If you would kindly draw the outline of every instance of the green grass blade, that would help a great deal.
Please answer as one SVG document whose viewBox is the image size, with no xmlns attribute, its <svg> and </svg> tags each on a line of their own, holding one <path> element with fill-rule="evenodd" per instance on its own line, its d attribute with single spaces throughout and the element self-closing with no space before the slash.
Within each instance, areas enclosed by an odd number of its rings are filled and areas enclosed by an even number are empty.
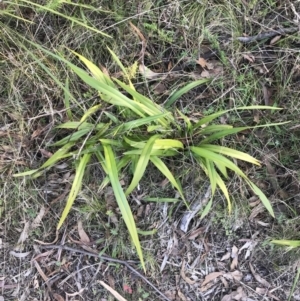
<svg viewBox="0 0 300 301">
<path fill-rule="evenodd" d="M 74 144 L 75 143 L 68 143 L 54 153 L 39 169 L 43 169 L 54 165 L 55 163 L 64 158 L 66 154 L 69 150 Z"/>
<path fill-rule="evenodd" d="M 66 122 L 57 126 L 56 127 L 56 128 L 67 129 L 77 129 L 79 130 L 84 129 L 86 128 L 91 129 L 95 126 L 91 123 L 83 122 L 73 121 L 69 121 L 71 122 Z"/>
<path fill-rule="evenodd" d="M 209 79 L 202 79 L 193 82 L 189 84 L 172 94 L 171 96 L 166 102 L 164 106 L 165 108 L 169 108 L 183 95 L 192 89 L 198 86 L 208 82 L 212 80 Z"/>
<path fill-rule="evenodd" d="M 84 122 L 88 117 L 96 112 L 102 108 L 102 105 L 100 104 L 98 105 L 96 105 L 88 109 L 85 113 L 80 120 L 80 122 Z"/>
<path fill-rule="evenodd" d="M 132 156 L 123 156 L 117 163 L 117 169 L 119 175 L 120 170 L 128 164 L 132 160 Z M 102 190 L 109 184 L 110 180 L 108 176 L 106 176 L 103 180 L 101 184 L 100 185 L 98 190 L 100 191 Z M 97 156 L 99 161 L 103 168 L 104 159 L 101 158 Z M 102 169 L 107 173 L 105 174 L 108 174 L 106 167 Z M 101 161 L 103 160 L 103 162 Z"/>
<path fill-rule="evenodd" d="M 113 59 L 118 65 L 121 69 L 123 73 L 124 77 L 126 77 L 126 78 L 129 83 L 131 89 L 135 90 L 135 89 L 132 83 L 129 75 L 126 69 L 116 54 L 108 47 L 107 47 Z"/>
<path fill-rule="evenodd" d="M 229 214 L 232 210 L 232 206 L 231 201 L 230 199 L 228 190 L 224 182 L 218 173 L 216 173 L 216 180 L 217 184 L 223 193 L 227 201 L 227 203 Z"/>
<path fill-rule="evenodd" d="M 204 164 L 206 167 L 208 176 L 210 180 L 211 187 L 212 193 L 212 197 L 214 196 L 217 185 L 216 172 L 214 165 L 214 163 L 206 158 L 204 162 L 205 162 Z"/>
<path fill-rule="evenodd" d="M 111 36 L 93 27 L 89 26 L 73 17 L 63 14 L 46 6 L 27 0 L 20 0 L 20 1 L 25 3 L 30 4 L 37 7 L 42 10 L 47 11 L 51 13 L 55 14 L 66 19 L 75 23 L 87 29 L 95 32 L 109 38 L 113 38 Z"/>
<path fill-rule="evenodd" d="M 167 203 L 175 203 L 179 202 L 180 199 L 176 198 L 168 198 L 152 197 L 147 197 L 142 199 L 145 201 L 154 202 L 162 203 L 166 202 Z"/>
<path fill-rule="evenodd" d="M 131 88 L 127 85 L 116 79 L 114 79 L 123 89 L 133 96 L 136 101 L 137 99 L 136 103 L 146 115 L 152 116 L 160 114 L 164 111 L 162 108 L 160 108 L 148 98 L 137 92 Z M 169 121 L 164 118 L 161 118 L 157 121 L 165 127 L 169 126 Z M 174 120 L 171 114 L 167 115 L 167 117 L 173 121 Z"/>
<path fill-rule="evenodd" d="M 145 117 L 145 112 L 138 103 L 130 99 L 117 90 L 117 89 L 105 84 L 100 82 L 94 78 L 88 75 L 89 74 L 82 69 L 74 65 L 66 60 L 63 60 L 82 80 L 90 86 L 103 93 L 108 97 L 104 99 L 103 100 L 111 104 L 119 106 L 126 107 L 132 110 L 133 112 L 142 117 Z"/>
<path fill-rule="evenodd" d="M 293 282 L 292 288 L 289 295 L 288 300 L 289 301 L 290 301 L 295 290 L 298 282 L 299 281 L 300 273 L 300 267 L 298 267 L 296 276 Z"/>
<path fill-rule="evenodd" d="M 82 185 L 82 181 L 87 163 L 89 162 L 91 155 L 92 154 L 84 154 L 80 160 L 79 161 L 78 167 L 76 168 L 76 172 L 75 177 L 73 181 L 70 193 L 64 209 L 59 222 L 56 229 L 60 229 L 67 216 L 70 211 L 73 204 L 80 190 Z"/>
<path fill-rule="evenodd" d="M 17 177 L 30 176 L 39 171 L 41 170 L 39 169 L 33 169 L 35 170 L 31 170 L 23 172 L 17 174 L 13 174 L 13 177 Z"/>
<path fill-rule="evenodd" d="M 188 205 L 183 193 L 183 191 L 180 184 L 178 183 L 169 169 L 161 159 L 156 156 L 151 156 L 150 159 L 151 161 L 160 171 L 170 182 L 177 190 L 179 193 L 182 199 L 185 203 L 188 208 Z"/>
<path fill-rule="evenodd" d="M 64 100 L 63 98 L 64 105 L 66 109 L 66 113 L 68 117 L 69 120 L 73 120 L 73 117 L 72 112 L 70 106 L 70 97 L 69 82 L 69 78 L 67 77 L 66 79 L 64 93 Z"/>
<path fill-rule="evenodd" d="M 119 181 L 117 168 L 114 154 L 110 145 L 104 145 L 105 161 L 109 178 L 119 207 L 123 218 L 136 249 L 142 265 L 145 271 L 145 265 L 142 251 L 139 239 L 135 222 L 129 205 L 124 192 Z"/>
<path fill-rule="evenodd" d="M 229 112 L 239 110 L 253 110 L 257 109 L 262 110 L 266 109 L 271 110 L 281 110 L 281 108 L 277 108 L 270 106 L 261 106 L 257 105 L 259 106 L 245 106 L 231 109 L 220 111 L 216 113 L 209 115 L 201 119 L 193 126 L 193 130 L 197 129 L 203 125 L 206 124 L 222 115 Z"/>
<path fill-rule="evenodd" d="M 156 135 L 150 138 L 145 145 L 140 156 L 135 169 L 132 181 L 131 182 L 125 193 L 125 195 L 129 195 L 135 188 L 138 184 L 144 174 L 145 171 L 149 161 L 153 146 L 154 146 L 155 140 L 159 137 Z"/>
<path fill-rule="evenodd" d="M 229 179 L 228 178 L 227 168 L 223 165 L 224 164 L 218 163 L 217 167 L 218 169 L 224 177 L 225 179 Z"/>
<path fill-rule="evenodd" d="M 195 130 L 202 126 L 203 125 L 204 125 L 219 117 L 220 116 L 221 116 L 230 111 L 232 110 L 222 110 L 224 111 L 220 111 L 216 113 L 212 114 L 202 118 L 193 126 L 193 130 Z"/>
<path fill-rule="evenodd" d="M 154 144 L 153 149 L 154 150 L 158 150 L 177 149 L 183 149 L 184 147 L 182 142 L 178 140 L 172 139 L 157 139 Z M 135 148 L 141 149 L 145 147 L 146 142 L 142 141 L 134 141 L 126 137 L 124 137 L 124 140 L 131 146 Z"/>
<path fill-rule="evenodd" d="M 217 165 L 219 163 L 220 163 L 227 168 L 232 170 L 233 171 L 237 174 L 241 176 L 246 179 L 247 179 L 247 176 L 242 172 L 240 168 L 231 161 L 222 155 L 216 153 L 211 151 L 204 148 L 198 147 L 190 147 L 190 150 L 195 154 L 199 156 L 209 160 L 213 162 Z"/>
<path fill-rule="evenodd" d="M 217 132 L 233 128 L 233 126 L 231 125 L 210 125 L 205 127 L 198 133 L 201 133 L 203 135 L 212 134 L 210 133 Z"/>
<path fill-rule="evenodd" d="M 237 128 L 233 128 L 224 130 L 214 133 L 208 137 L 202 140 L 200 144 L 200 145 L 210 143 L 213 141 L 218 140 L 229 135 L 235 134 L 247 129 L 250 129 L 250 127 L 235 127 Z"/>
<path fill-rule="evenodd" d="M 188 132 L 191 132 L 192 130 L 192 124 L 189 118 L 185 115 L 179 110 L 177 108 L 177 112 L 181 117 L 184 121 L 187 127 Z"/>
<path fill-rule="evenodd" d="M 168 113 L 164 113 L 157 115 L 151 116 L 127 122 L 123 124 L 123 128 L 125 131 L 129 131 L 133 129 L 150 123 L 171 114 L 170 112 L 166 112 Z"/>
<path fill-rule="evenodd" d="M 79 140 L 79 139 L 90 131 L 90 129 L 86 128 L 84 129 L 82 129 L 71 134 L 56 142 L 51 145 L 55 146 L 59 146 L 64 145 L 69 142 L 75 142 Z"/>
<path fill-rule="evenodd" d="M 201 148 L 204 148 L 216 153 L 218 153 L 234 158 L 241 160 L 260 166 L 260 162 L 255 158 L 251 156 L 246 153 L 238 151 L 237 150 L 221 146 L 208 144 L 201 144 Z"/>
<path fill-rule="evenodd" d="M 260 188 L 257 187 L 254 183 L 247 179 L 246 180 L 247 182 L 252 189 L 254 193 L 258 196 L 265 207 L 272 217 L 275 218 L 275 215 L 272 206 L 270 202 L 263 192 L 262 192 Z"/>
<path fill-rule="evenodd" d="M 271 243 L 279 245 L 288 246 L 293 248 L 298 247 L 300 247 L 300 240 L 272 240 Z"/>
<path fill-rule="evenodd" d="M 210 212 L 212 205 L 212 200 L 213 202 L 212 198 L 211 198 L 205 207 L 201 214 L 200 219 L 202 219 Z"/>
<path fill-rule="evenodd" d="M 96 65 L 86 58 L 75 51 L 69 50 L 78 57 L 86 66 L 94 77 L 96 79 L 100 82 L 110 86 L 113 87 L 115 87 L 115 85 L 113 81 L 99 69 Z"/>
<path fill-rule="evenodd" d="M 172 157 L 178 155 L 178 151 L 172 149 L 164 150 L 153 150 L 152 148 L 151 156 L 166 157 Z M 140 155 L 142 153 L 142 149 L 137 149 L 133 150 L 127 151 L 122 154 L 126 155 Z"/>
</svg>

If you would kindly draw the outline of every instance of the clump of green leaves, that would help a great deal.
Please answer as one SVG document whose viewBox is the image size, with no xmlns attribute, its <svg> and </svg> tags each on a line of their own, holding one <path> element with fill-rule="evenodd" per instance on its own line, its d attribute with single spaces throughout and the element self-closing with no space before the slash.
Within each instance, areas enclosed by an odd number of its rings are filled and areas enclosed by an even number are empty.
<svg viewBox="0 0 300 301">
<path fill-rule="evenodd" d="M 56 128 L 69 130 L 70 134 L 53 144 L 60 148 L 38 169 L 21 173 L 15 176 L 40 176 L 44 170 L 53 166 L 59 161 L 68 158 L 75 158 L 76 173 L 66 205 L 59 222 L 58 229 L 63 224 L 80 190 L 87 165 L 93 156 L 98 162 L 107 176 L 101 184 L 101 189 L 110 183 L 122 215 L 143 266 L 144 262 L 136 225 L 127 198 L 140 182 L 150 162 L 164 175 L 179 193 L 182 200 L 188 205 L 179 182 L 167 166 L 164 159 L 180 156 L 184 159 L 192 156 L 205 172 L 211 182 L 212 197 L 204 211 L 203 216 L 209 212 L 216 189 L 220 188 L 226 198 L 229 212 L 232 208 L 229 193 L 226 187 L 224 180 L 228 178 L 228 171 L 232 171 L 243 179 L 259 197 L 270 214 L 274 216 L 272 206 L 264 194 L 231 159 L 239 159 L 259 166 L 259 161 L 245 153 L 215 144 L 218 140 L 229 135 L 235 134 L 250 127 L 234 127 L 230 125 L 210 124 L 218 117 L 230 111 L 252 109 L 275 109 L 271 107 L 259 106 L 243 107 L 221 111 L 207 116 L 197 121 L 191 120 L 180 111 L 174 112 L 170 108 L 184 93 L 196 86 L 204 83 L 209 80 L 200 80 L 187 85 L 173 94 L 165 106 L 158 105 L 147 97 L 137 92 L 131 80 L 131 70 L 124 67 L 117 56 L 109 49 L 113 58 L 123 72 L 124 82 L 112 77 L 103 72 L 89 60 L 77 53 L 73 52 L 85 65 L 89 72 L 73 64 L 67 60 L 36 45 L 40 49 L 51 56 L 66 63 L 86 84 L 98 91 L 99 95 L 99 103 L 87 110 L 79 120 L 75 120 L 69 107 L 69 92 L 65 87 L 68 122 L 61 124 Z M 128 165 L 133 172 L 131 181 L 126 189 L 122 187 L 119 181 L 120 172 Z M 91 116 L 97 112 L 106 116 L 106 121 L 91 122 Z M 117 114 L 106 108 L 107 104 L 113 107 Z M 183 122 L 179 121 L 178 115 Z"/>
</svg>

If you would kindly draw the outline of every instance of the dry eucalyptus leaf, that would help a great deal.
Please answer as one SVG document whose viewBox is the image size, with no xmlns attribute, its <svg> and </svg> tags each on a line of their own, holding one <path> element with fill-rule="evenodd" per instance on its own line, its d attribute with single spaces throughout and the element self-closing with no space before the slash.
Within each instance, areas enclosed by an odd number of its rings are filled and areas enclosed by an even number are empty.
<svg viewBox="0 0 300 301">
<path fill-rule="evenodd" d="M 30 224 L 29 222 L 25 222 L 23 230 L 18 240 L 17 245 L 14 249 L 14 251 L 22 251 L 24 249 L 23 244 L 28 237 L 29 236 L 29 232 Z"/>
<path fill-rule="evenodd" d="M 196 281 L 194 281 L 189 278 L 185 275 L 185 270 L 184 272 L 185 266 L 185 261 L 184 259 L 182 265 L 181 269 L 180 274 L 183 280 L 189 284 L 192 285 L 196 283 Z"/>
<path fill-rule="evenodd" d="M 230 269 L 233 270 L 238 266 L 238 248 L 235 246 L 232 247 L 231 258 L 233 258 L 232 262 L 230 266 Z"/>
<path fill-rule="evenodd" d="M 255 61 L 255 57 L 253 55 L 249 54 L 245 54 L 247 53 L 243 54 L 243 58 L 252 63 L 256 62 Z"/>
<path fill-rule="evenodd" d="M 266 287 L 271 287 L 270 283 L 264 279 L 257 273 L 255 271 L 251 263 L 249 263 L 250 268 L 251 272 L 256 280 L 261 284 Z"/>
<path fill-rule="evenodd" d="M 270 42 L 270 45 L 273 45 L 274 44 L 281 39 L 281 35 L 279 35 L 275 36 Z"/>
<path fill-rule="evenodd" d="M 31 229 L 33 229 L 37 228 L 40 224 L 44 215 L 45 215 L 46 211 L 46 210 L 45 206 L 42 206 L 38 214 L 34 220 L 33 221 L 31 225 Z"/>
<path fill-rule="evenodd" d="M 221 300 L 222 301 L 237 301 L 242 300 L 242 299 L 247 297 L 242 287 L 239 287 L 236 291 L 232 292 L 229 294 L 224 296 Z"/>
<path fill-rule="evenodd" d="M 191 232 L 188 237 L 189 240 L 193 240 L 201 234 L 203 234 L 206 228 L 205 227 L 201 227 L 201 228 L 196 229 L 192 231 Z"/>
<path fill-rule="evenodd" d="M 224 255 L 223 256 L 220 261 L 228 260 L 231 256 L 231 252 L 228 252 Z"/>
<path fill-rule="evenodd" d="M 118 292 L 113 289 L 108 285 L 104 282 L 103 281 L 99 281 L 100 284 L 107 290 L 119 301 L 127 301 L 126 299 L 121 296 Z"/>
<path fill-rule="evenodd" d="M 165 78 L 166 74 L 160 73 L 158 73 L 154 72 L 147 67 L 142 64 L 139 65 L 139 70 L 140 74 L 144 76 L 147 79 L 154 79 L 161 78 L 163 75 Z"/>
<path fill-rule="evenodd" d="M 179 290 L 178 291 L 178 295 L 180 299 L 180 300 L 184 301 L 188 301 L 188 300 L 183 293 Z"/>
<path fill-rule="evenodd" d="M 11 255 L 17 258 L 24 258 L 30 254 L 31 252 L 32 251 L 20 253 L 14 251 L 10 251 L 10 255 Z"/>
<path fill-rule="evenodd" d="M 214 280 L 220 276 L 221 276 L 225 273 L 221 272 L 213 272 L 209 274 L 205 277 L 205 278 L 204 282 L 201 285 L 201 287 L 203 287 L 208 283 Z"/>
<path fill-rule="evenodd" d="M 60 295 L 56 293 L 53 293 L 53 296 L 56 301 L 65 301 L 65 299 Z"/>
<path fill-rule="evenodd" d="M 242 272 L 241 272 L 237 270 L 235 270 L 235 271 L 224 274 L 223 277 L 224 277 L 229 280 L 237 281 L 237 282 L 241 281 L 241 280 L 243 276 Z"/>
<path fill-rule="evenodd" d="M 83 227 L 82 222 L 80 219 L 78 222 L 78 232 L 80 239 L 81 242 L 86 243 L 90 243 L 90 240 L 88 236 L 84 230 Z"/>
<path fill-rule="evenodd" d="M 197 61 L 196 59 L 196 63 L 197 63 L 203 68 L 205 68 L 207 65 L 207 61 L 203 58 L 200 57 Z"/>
<path fill-rule="evenodd" d="M 146 39 L 145 38 L 139 29 L 131 22 L 129 22 L 130 25 L 133 30 L 138 36 L 141 40 L 142 41 L 144 41 L 145 43 Z"/>
<path fill-rule="evenodd" d="M 153 90 L 154 94 L 158 95 L 163 94 L 166 90 L 167 92 L 167 87 L 162 83 L 161 82 L 156 85 L 155 86 Z"/>
</svg>

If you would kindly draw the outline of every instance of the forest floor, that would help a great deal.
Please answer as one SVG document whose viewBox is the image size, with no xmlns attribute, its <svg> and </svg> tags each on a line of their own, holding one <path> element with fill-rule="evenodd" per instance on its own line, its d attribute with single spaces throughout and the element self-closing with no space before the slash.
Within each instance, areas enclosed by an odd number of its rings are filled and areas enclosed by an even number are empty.
<svg viewBox="0 0 300 301">
<path fill-rule="evenodd" d="M 300 1 L 282 1 L 152 0 L 28 1 L 4 0 L 0 4 L 0 287 L 0 300 L 86 300 L 213 300 L 220 301 L 241 300 L 300 300 L 300 286 L 296 284 L 300 269 L 300 248 L 289 248 L 272 244 L 271 240 L 299 240 L 300 222 L 300 124 Z M 125 66 L 131 66 L 142 58 L 144 65 L 152 71 L 147 75 L 137 74 L 133 81 L 137 90 L 158 103 L 163 104 L 175 90 L 197 79 L 210 78 L 209 83 L 194 88 L 176 102 L 176 108 L 193 119 L 229 108 L 252 105 L 264 105 L 280 107 L 280 111 L 257 110 L 247 114 L 229 113 L 217 120 L 221 124 L 232 123 L 242 127 L 291 121 L 280 126 L 260 128 L 227 137 L 223 142 L 228 146 L 251 154 L 262 162 L 262 167 L 239 166 L 268 197 L 275 211 L 275 218 L 271 217 L 258 200 L 237 176 L 232 176 L 227 183 L 233 205 L 232 213 L 228 212 L 225 199 L 220 193 L 216 193 L 210 213 L 201 220 L 196 215 L 183 232 L 182 219 L 188 210 L 183 203 L 149 202 L 144 200 L 147 196 L 175 198 L 176 192 L 164 177 L 151 169 L 145 174 L 137 190 L 128 199 L 138 227 L 151 235 L 140 235 L 147 271 L 142 270 L 110 187 L 100 192 L 99 186 L 104 176 L 96 163 L 90 163 L 88 175 L 65 223 L 58 232 L 56 228 L 74 177 L 74 163 L 70 160 L 62 161 L 36 179 L 14 178 L 14 174 L 41 166 L 56 148 L 49 145 L 59 137 L 56 126 L 68 119 L 63 88 L 67 86 L 76 101 L 70 105 L 74 116 L 81 116 L 83 112 L 100 101 L 97 92 L 87 86 L 60 61 L 56 61 L 35 47 L 35 43 L 54 53 L 59 53 L 75 64 L 79 64 L 68 49 L 75 50 L 117 78 L 120 71 L 107 50 L 107 45 L 114 51 Z M 170 163 L 181 175 L 183 189 L 188 201 L 195 205 L 206 197 L 209 182 L 200 169 L 192 164 L 178 160 Z M 102 36 L 97 30 L 113 37 Z"/>
</svg>

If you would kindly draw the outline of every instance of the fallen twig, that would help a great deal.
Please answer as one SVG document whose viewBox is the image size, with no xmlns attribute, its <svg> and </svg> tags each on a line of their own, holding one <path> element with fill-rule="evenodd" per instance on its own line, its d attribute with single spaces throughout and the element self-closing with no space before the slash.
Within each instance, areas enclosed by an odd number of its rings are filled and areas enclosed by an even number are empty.
<svg viewBox="0 0 300 301">
<path fill-rule="evenodd" d="M 291 34 L 296 32 L 300 29 L 297 27 L 292 27 L 290 28 L 285 28 L 272 31 L 268 31 L 254 36 L 242 37 L 237 37 L 236 39 L 244 43 L 249 43 L 255 41 L 262 40 L 267 38 L 271 38 L 277 35 Z"/>
<path fill-rule="evenodd" d="M 104 255 L 100 255 L 95 252 L 95 253 L 90 252 L 83 250 L 77 249 L 63 245 L 42 245 L 41 248 L 46 249 L 56 249 L 69 251 L 82 254 L 99 258 L 106 261 L 118 263 L 123 265 L 127 267 L 128 268 L 156 291 L 160 296 L 164 298 L 164 300 L 171 301 L 167 296 L 166 296 L 159 290 L 143 275 L 131 266 L 127 261 L 122 261 L 124 260 L 117 259 Z"/>
</svg>

